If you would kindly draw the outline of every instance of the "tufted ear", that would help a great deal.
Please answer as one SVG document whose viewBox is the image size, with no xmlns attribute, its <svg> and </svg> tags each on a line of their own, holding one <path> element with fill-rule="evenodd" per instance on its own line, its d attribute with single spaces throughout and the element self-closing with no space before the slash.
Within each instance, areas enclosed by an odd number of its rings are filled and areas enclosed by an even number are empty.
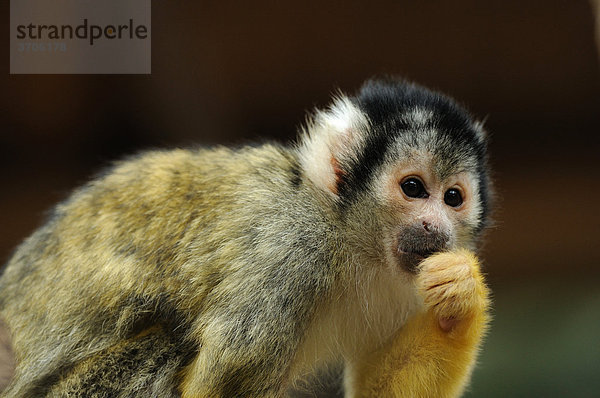
<svg viewBox="0 0 600 398">
<path fill-rule="evenodd" d="M 324 111 L 317 111 L 314 117 L 308 122 L 306 127 L 302 132 L 299 151 L 302 169 L 307 177 L 318 187 L 337 198 L 340 183 L 342 183 L 344 176 L 349 170 L 349 166 L 356 161 L 356 155 L 363 145 L 368 131 L 369 125 L 367 117 L 348 97 L 342 96 L 336 98 L 330 108 Z"/>
<path fill-rule="evenodd" d="M 473 123 L 474 129 L 476 133 L 476 136 L 480 143 L 487 144 L 488 142 L 488 134 L 484 127 L 484 125 L 487 119 L 487 117 L 480 121 L 476 121 Z"/>
</svg>

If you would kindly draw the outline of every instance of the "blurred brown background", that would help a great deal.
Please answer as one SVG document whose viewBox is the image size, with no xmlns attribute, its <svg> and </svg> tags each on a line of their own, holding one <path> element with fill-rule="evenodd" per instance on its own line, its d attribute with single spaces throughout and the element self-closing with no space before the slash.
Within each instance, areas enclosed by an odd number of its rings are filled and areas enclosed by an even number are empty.
<svg viewBox="0 0 600 398">
<path fill-rule="evenodd" d="M 495 296 L 495 320 L 468 395 L 476 397 L 533 396 L 600 396 L 600 183 L 600 73 L 591 3 L 584 0 L 538 1 L 420 1 L 322 2 L 311 0 L 300 2 L 155 1 L 152 7 L 152 74 L 148 76 L 9 76 L 7 56 L 0 79 L 0 257 L 4 263 L 13 248 L 40 223 L 46 210 L 114 158 L 147 148 L 223 143 L 228 144 L 269 139 L 292 140 L 308 109 L 327 104 L 332 90 L 354 91 L 367 77 L 384 73 L 398 74 L 449 94 L 466 104 L 477 117 L 484 118 L 492 137 L 491 154 L 499 199 L 495 227 L 491 229 L 482 254 Z M 8 32 L 8 1 L 1 4 L 3 31 Z"/>
</svg>

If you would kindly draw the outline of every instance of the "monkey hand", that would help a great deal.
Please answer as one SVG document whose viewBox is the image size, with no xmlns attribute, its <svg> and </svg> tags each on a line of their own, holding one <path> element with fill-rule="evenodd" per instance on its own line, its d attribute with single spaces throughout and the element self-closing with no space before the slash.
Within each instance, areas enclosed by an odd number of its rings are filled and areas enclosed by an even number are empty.
<svg viewBox="0 0 600 398">
<path fill-rule="evenodd" d="M 449 333 L 451 337 L 468 337 L 460 334 L 468 333 L 470 328 L 477 326 L 481 327 L 481 323 L 485 321 L 488 304 L 488 290 L 484 283 L 479 267 L 478 261 L 474 254 L 466 250 L 438 253 L 426 259 L 420 264 L 419 271 L 416 277 L 416 284 L 418 292 L 422 297 L 427 311 L 431 311 L 433 316 L 437 319 L 441 331 Z"/>
<path fill-rule="evenodd" d="M 355 383 L 351 385 L 347 395 L 353 397 L 382 397 L 386 398 L 415 397 L 459 397 L 469 381 L 479 348 L 489 320 L 489 292 L 484 282 L 476 256 L 465 249 L 435 254 L 421 262 L 415 281 L 416 288 L 424 303 L 424 308 L 412 317 L 382 348 L 372 353 L 353 369 L 356 379 Z"/>
</svg>

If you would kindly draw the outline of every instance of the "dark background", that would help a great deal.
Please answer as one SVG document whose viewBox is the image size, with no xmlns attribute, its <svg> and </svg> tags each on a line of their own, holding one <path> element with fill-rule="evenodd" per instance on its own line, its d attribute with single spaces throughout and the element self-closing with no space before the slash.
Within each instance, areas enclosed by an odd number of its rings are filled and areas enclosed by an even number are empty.
<svg viewBox="0 0 600 398">
<path fill-rule="evenodd" d="M 299 2 L 154 1 L 152 7 L 152 75 L 105 75 L 29 76 L 9 75 L 7 49 L 0 77 L 0 257 L 4 263 L 13 248 L 40 223 L 46 210 L 110 161 L 146 148 L 185 146 L 195 144 L 234 144 L 265 139 L 292 140 L 307 111 L 326 104 L 335 89 L 354 92 L 366 78 L 383 73 L 397 74 L 452 95 L 485 121 L 492 138 L 491 152 L 498 197 L 495 226 L 489 232 L 482 254 L 495 301 L 494 322 L 472 382 L 469 397 L 600 396 L 600 213 L 598 206 L 600 191 L 600 77 L 591 4 L 583 0 L 541 1 L 420 1 L 322 2 L 312 0 Z M 3 31 L 8 32 L 9 2 L 1 4 Z"/>
</svg>

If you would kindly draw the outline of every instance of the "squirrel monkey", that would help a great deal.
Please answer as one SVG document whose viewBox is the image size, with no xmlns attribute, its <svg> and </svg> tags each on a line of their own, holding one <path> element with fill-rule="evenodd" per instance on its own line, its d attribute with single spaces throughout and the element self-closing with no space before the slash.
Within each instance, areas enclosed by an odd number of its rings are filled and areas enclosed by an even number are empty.
<svg viewBox="0 0 600 398">
<path fill-rule="evenodd" d="M 340 94 L 326 110 L 316 112 L 308 122 L 295 145 L 266 144 L 261 146 L 149 152 L 122 162 L 78 190 L 55 208 L 48 221 L 19 246 L 0 277 L 0 315 L 10 327 L 17 364 L 13 380 L 3 397 L 282 397 L 296 378 L 328 364 L 343 362 L 345 391 L 348 397 L 454 396 L 459 393 L 467 381 L 486 322 L 487 292 L 473 254 L 488 216 L 490 190 L 486 154 L 486 137 L 481 125 L 451 99 L 411 83 L 386 79 L 368 81 L 353 98 Z"/>
</svg>

